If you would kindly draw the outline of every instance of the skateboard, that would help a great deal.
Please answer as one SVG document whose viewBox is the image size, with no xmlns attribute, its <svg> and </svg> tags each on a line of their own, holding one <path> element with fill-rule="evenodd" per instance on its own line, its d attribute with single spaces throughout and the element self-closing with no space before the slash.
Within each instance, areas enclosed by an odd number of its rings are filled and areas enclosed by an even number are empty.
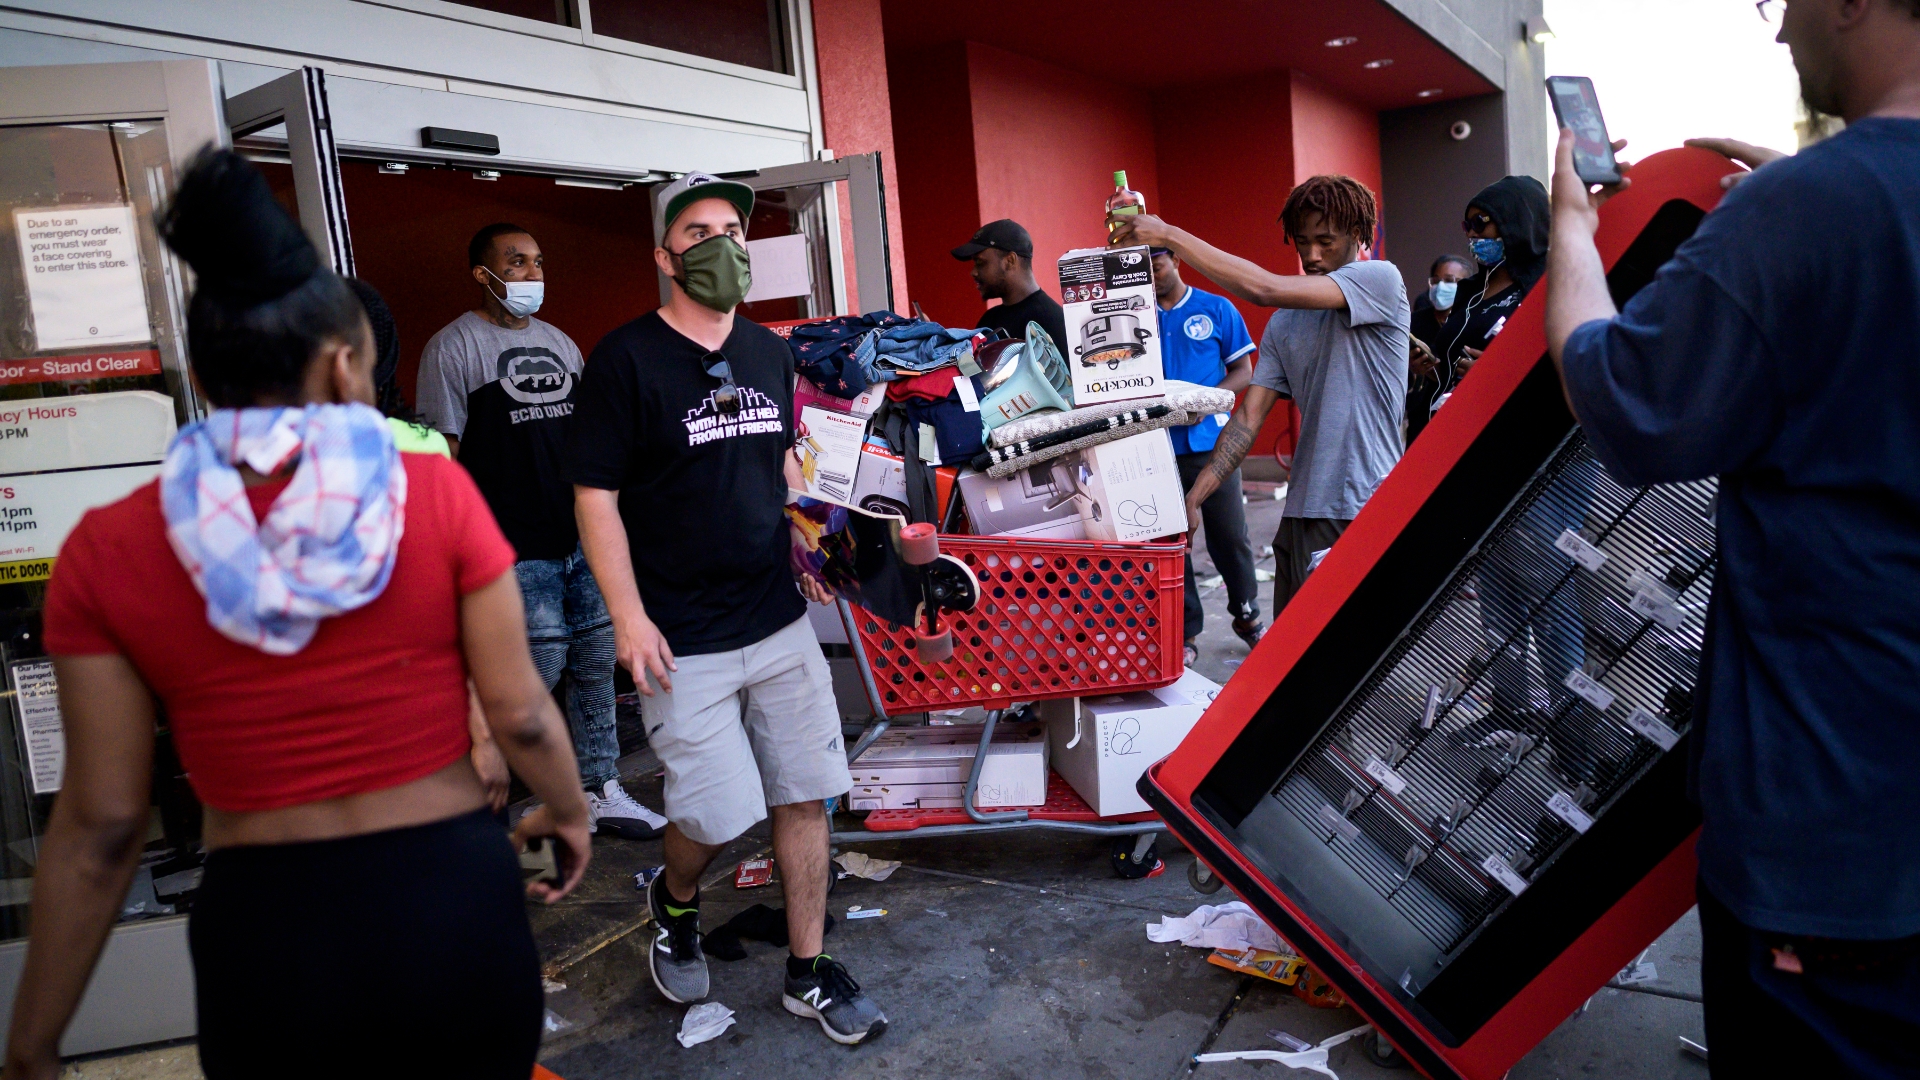
<svg viewBox="0 0 1920 1080">
<path fill-rule="evenodd" d="M 794 573 L 809 576 L 839 596 L 893 624 L 913 629 L 920 659 L 932 663 L 952 656 L 952 635 L 944 615 L 972 611 L 981 596 L 979 581 L 971 569 L 958 558 L 940 553 L 937 532 L 930 523 L 908 524 L 903 516 L 872 512 L 799 495 L 785 507 L 791 531 L 790 559 Z"/>
</svg>

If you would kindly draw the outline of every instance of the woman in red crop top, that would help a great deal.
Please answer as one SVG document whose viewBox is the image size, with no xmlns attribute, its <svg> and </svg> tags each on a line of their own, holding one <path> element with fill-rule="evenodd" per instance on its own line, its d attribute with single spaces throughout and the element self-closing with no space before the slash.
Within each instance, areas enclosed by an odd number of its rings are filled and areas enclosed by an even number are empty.
<svg viewBox="0 0 1920 1080">
<path fill-rule="evenodd" d="M 435 455 L 399 454 L 373 400 L 371 333 L 359 300 L 319 258 L 252 167 L 231 152 L 205 153 L 186 174 L 161 231 L 199 275 L 187 322 L 194 382 L 217 410 L 175 437 L 159 480 L 85 516 L 66 542 L 49 588 L 43 636 L 57 674 L 67 739 L 66 775 L 40 855 L 30 942 L 8 1037 L 7 1077 L 56 1077 L 57 1046 L 125 896 L 146 838 L 156 715 L 163 713 L 205 814 L 206 864 L 190 923 L 202 1067 L 207 1077 L 338 1077 L 365 1072 L 526 1080 L 539 1042 L 543 998 L 524 896 L 553 902 L 575 887 L 588 859 L 587 813 L 565 727 L 529 656 L 511 551 L 465 472 Z M 468 676 L 502 755 L 544 803 L 515 830 L 514 844 L 548 837 L 559 850 L 560 881 L 523 887 L 513 844 L 492 817 L 469 754 Z"/>
</svg>

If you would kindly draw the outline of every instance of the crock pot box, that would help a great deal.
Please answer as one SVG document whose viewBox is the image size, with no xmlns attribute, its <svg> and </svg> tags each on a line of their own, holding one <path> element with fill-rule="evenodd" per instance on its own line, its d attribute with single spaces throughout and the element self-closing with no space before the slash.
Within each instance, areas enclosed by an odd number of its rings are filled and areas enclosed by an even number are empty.
<svg viewBox="0 0 1920 1080">
<path fill-rule="evenodd" d="M 1147 811 L 1151 809 L 1135 788 L 1144 769 L 1174 751 L 1221 690 L 1219 686 L 1191 668 L 1175 684 L 1152 691 L 1039 702 L 1039 717 L 1048 724 L 1051 764 L 1100 817 Z"/>
<path fill-rule="evenodd" d="M 1069 250 L 1059 261 L 1060 288 L 1068 340 L 1062 343 L 1072 374 L 1075 406 L 1162 395 L 1164 378 L 1149 247 L 1124 247 Z"/>
</svg>

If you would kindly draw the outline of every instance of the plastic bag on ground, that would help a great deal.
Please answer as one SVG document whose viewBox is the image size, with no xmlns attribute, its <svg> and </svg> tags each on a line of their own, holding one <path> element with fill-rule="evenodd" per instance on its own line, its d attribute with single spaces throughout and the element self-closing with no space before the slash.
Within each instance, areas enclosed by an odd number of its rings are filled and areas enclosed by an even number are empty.
<svg viewBox="0 0 1920 1080">
<path fill-rule="evenodd" d="M 1149 940 L 1156 943 L 1178 942 L 1190 947 L 1239 951 L 1251 948 L 1268 952 L 1292 954 L 1294 950 L 1243 901 L 1218 905 L 1202 905 L 1183 918 L 1163 917 L 1159 924 L 1147 924 L 1146 930 Z"/>
<path fill-rule="evenodd" d="M 717 1037 L 736 1022 L 734 1011 L 718 1002 L 706 1002 L 694 1006 L 687 1011 L 676 1038 L 683 1047 L 690 1047 Z"/>
<path fill-rule="evenodd" d="M 876 881 L 885 881 L 902 863 L 897 860 L 875 859 L 863 853 L 848 851 L 837 856 L 834 861 L 853 877 Z"/>
</svg>

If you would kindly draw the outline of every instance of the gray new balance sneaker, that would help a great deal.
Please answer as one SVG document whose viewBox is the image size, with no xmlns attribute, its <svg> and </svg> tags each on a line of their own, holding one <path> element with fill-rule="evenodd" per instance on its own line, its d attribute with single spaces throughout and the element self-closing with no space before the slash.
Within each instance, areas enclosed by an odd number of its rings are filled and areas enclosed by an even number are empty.
<svg viewBox="0 0 1920 1080">
<path fill-rule="evenodd" d="M 889 1023 L 880 1008 L 868 998 L 841 963 L 824 954 L 815 958 L 813 969 L 802 977 L 786 976 L 782 1004 L 792 1015 L 815 1018 L 828 1037 L 841 1044 L 853 1045 L 881 1036 Z"/>
<path fill-rule="evenodd" d="M 670 1001 L 683 1004 L 698 1001 L 709 994 L 709 976 L 706 960 L 700 944 L 699 915 L 697 908 L 684 909 L 674 902 L 665 887 L 664 873 L 655 877 L 648 887 L 648 902 L 656 928 L 655 940 L 649 952 L 650 970 L 657 988 Z"/>
</svg>

